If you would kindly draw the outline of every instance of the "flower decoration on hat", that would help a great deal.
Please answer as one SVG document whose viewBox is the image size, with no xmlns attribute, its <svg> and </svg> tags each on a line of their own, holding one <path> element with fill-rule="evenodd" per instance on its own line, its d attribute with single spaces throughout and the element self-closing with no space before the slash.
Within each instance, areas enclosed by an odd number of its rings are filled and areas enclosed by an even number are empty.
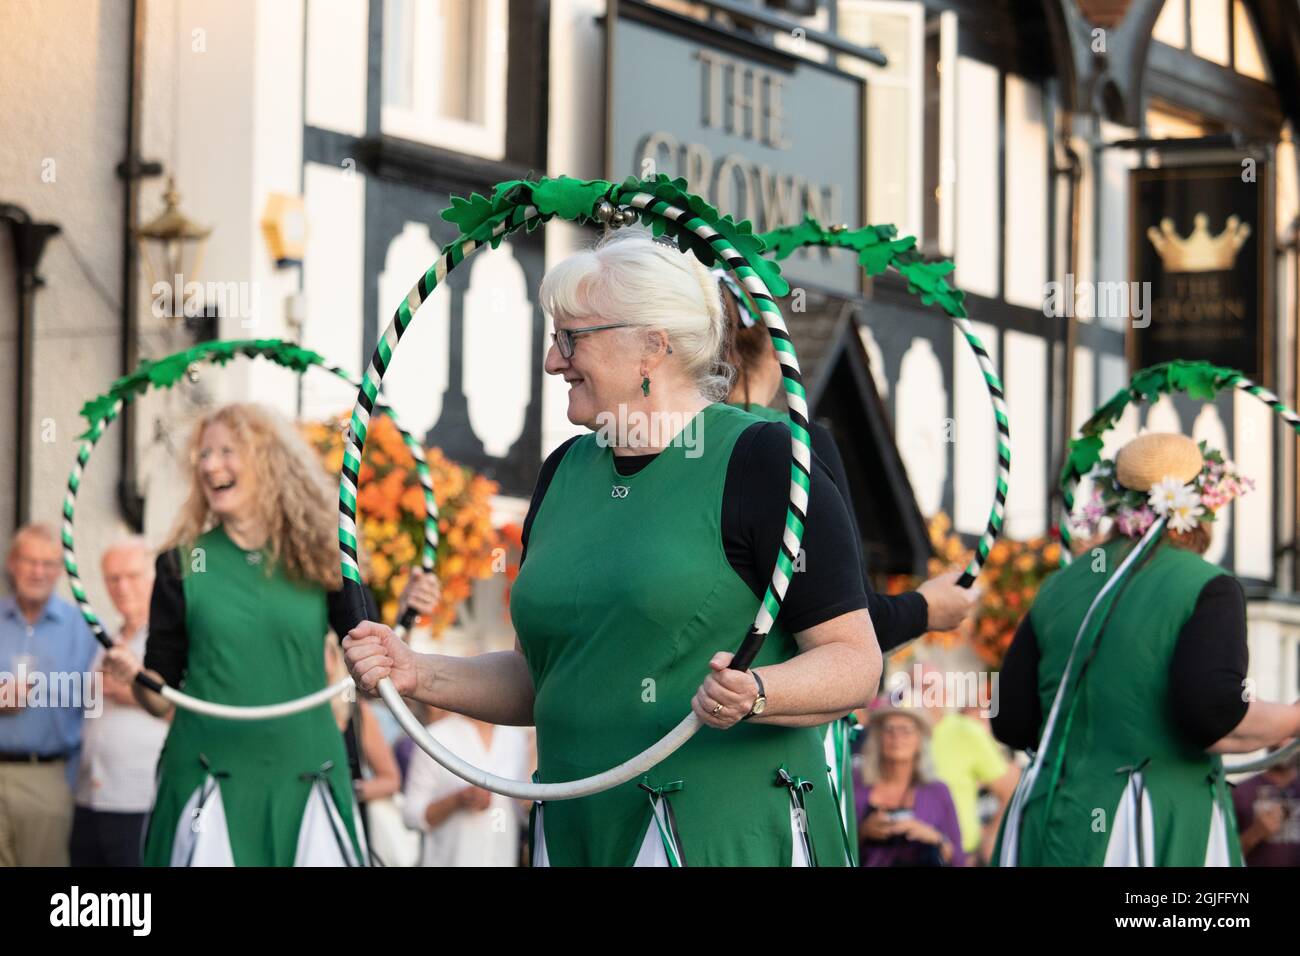
<svg viewBox="0 0 1300 956">
<path fill-rule="evenodd" d="M 1201 468 L 1187 480 L 1187 452 L 1194 444 L 1184 437 L 1151 434 L 1129 443 L 1114 459 L 1101 460 L 1091 471 L 1092 495 L 1073 519 L 1076 528 L 1088 537 L 1097 534 L 1104 520 L 1110 519 L 1119 533 L 1132 538 L 1140 538 L 1158 517 L 1164 518 L 1170 530 L 1180 533 L 1191 532 L 1201 523 L 1215 521 L 1215 513 L 1234 499 L 1254 489 L 1254 481 L 1240 474 L 1233 463 L 1203 441 L 1193 446 L 1201 462 Z M 1170 447 L 1174 438 L 1181 438 L 1187 448 Z M 1171 474 L 1162 471 L 1161 464 L 1170 466 Z M 1160 472 L 1160 478 L 1148 477 Z"/>
</svg>

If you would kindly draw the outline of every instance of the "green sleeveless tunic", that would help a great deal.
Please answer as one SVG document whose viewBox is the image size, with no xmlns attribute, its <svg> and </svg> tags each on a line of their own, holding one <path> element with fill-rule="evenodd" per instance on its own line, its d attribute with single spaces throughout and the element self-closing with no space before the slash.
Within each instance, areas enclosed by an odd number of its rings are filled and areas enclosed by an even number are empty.
<svg viewBox="0 0 1300 956">
<path fill-rule="evenodd" d="M 636 475 L 618 475 L 610 448 L 599 446 L 593 433 L 570 445 L 533 519 L 526 560 L 511 592 L 511 614 L 534 682 L 539 781 L 564 781 L 606 770 L 653 744 L 684 717 L 716 651 L 736 649 L 757 612 L 759 600 L 726 560 L 721 533 L 721 506 L 727 468 L 736 437 L 758 418 L 721 403 L 702 410 L 697 447 L 669 446 Z M 835 802 L 828 786 L 822 734 L 815 728 L 786 728 L 745 721 L 724 731 L 706 727 L 644 778 L 590 797 L 546 803 L 543 817 L 545 848 L 551 865 L 632 865 L 655 818 L 653 800 L 668 803 L 685 864 L 789 866 L 792 859 L 791 788 L 778 779 L 780 770 L 796 786 L 814 853 L 821 866 L 844 863 Z M 754 665 L 760 667 L 790 659 L 798 648 L 778 619 Z"/>
<path fill-rule="evenodd" d="M 1161 537 L 1146 562 L 1127 571 L 1127 584 L 1112 601 L 1104 598 L 1095 615 L 1112 608 L 1080 686 L 1063 699 L 1057 725 L 1032 792 L 1026 795 L 1020 832 L 1019 865 L 1101 866 L 1123 854 L 1117 843 L 1131 836 L 1142 865 L 1202 866 L 1212 859 L 1240 866 L 1240 848 L 1220 757 L 1197 748 L 1178 731 L 1168 705 L 1169 671 L 1180 630 L 1192 614 L 1202 587 L 1224 571 Z M 1049 713 L 1079 628 L 1091 603 L 1135 543 L 1117 538 L 1104 546 L 1105 568 L 1094 570 L 1094 557 L 1085 555 L 1046 580 L 1029 613 L 1040 651 L 1039 694 L 1044 720 Z M 1140 819 L 1130 809 L 1149 802 L 1149 818 Z"/>
<path fill-rule="evenodd" d="M 160 758 L 158 792 L 147 830 L 144 864 L 168 866 L 179 821 L 187 803 L 212 775 L 219 786 L 234 863 L 240 866 L 288 866 L 294 863 L 301 821 L 316 778 L 325 778 L 357 857 L 361 858 L 353 816 L 354 803 L 344 743 L 328 703 L 289 717 L 255 721 L 230 721 L 177 709 Z M 323 637 L 328 629 L 326 594 L 320 587 L 291 581 L 277 566 L 268 577 L 263 563 L 268 557 L 239 549 L 219 526 L 197 539 L 205 562 L 202 572 L 182 561 L 188 653 L 187 673 L 181 690 L 203 700 L 232 705 L 267 705 L 298 698 L 326 686 Z"/>
</svg>

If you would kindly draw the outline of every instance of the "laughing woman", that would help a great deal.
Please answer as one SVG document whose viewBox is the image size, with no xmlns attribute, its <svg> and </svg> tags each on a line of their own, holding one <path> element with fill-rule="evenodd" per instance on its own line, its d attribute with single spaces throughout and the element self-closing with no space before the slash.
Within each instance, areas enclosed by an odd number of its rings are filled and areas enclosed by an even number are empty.
<svg viewBox="0 0 1300 956">
<path fill-rule="evenodd" d="M 243 706 L 279 703 L 315 692 L 327 684 L 321 637 L 342 618 L 332 490 L 312 452 L 282 419 L 257 405 L 232 404 L 207 414 L 196 426 L 191 444 L 190 492 L 166 549 L 158 558 L 144 668 L 155 677 L 204 700 Z M 176 710 L 159 764 L 159 782 L 144 849 L 145 865 L 358 865 L 364 857 L 344 742 L 328 705 L 294 715 L 259 721 L 232 721 Z M 131 680 L 142 665 L 117 647 L 107 654 L 116 676 Z M 173 709 L 164 699 L 135 686 L 140 703 L 160 716 Z"/>
<path fill-rule="evenodd" d="M 525 552 L 511 598 L 516 650 L 466 659 L 414 654 L 381 625 L 364 622 L 343 643 L 352 675 L 367 693 L 389 675 L 401 694 L 490 723 L 536 726 L 540 782 L 564 781 L 602 771 L 644 750 L 692 710 L 705 725 L 695 737 L 642 778 L 597 795 L 540 806 L 533 830 L 533 861 L 541 865 L 843 865 L 842 837 L 817 729 L 873 696 L 881 665 L 844 504 L 824 468 L 814 467 L 801 560 L 775 624 L 750 672 L 726 669 L 768 585 L 784 530 L 790 477 L 790 433 L 785 423 L 766 421 L 723 403 L 729 378 L 719 374 L 725 322 L 716 284 L 699 261 L 641 230 L 626 230 L 566 259 L 545 276 L 539 298 L 555 327 L 544 370 L 568 382 L 568 418 L 591 432 L 564 443 L 543 463 L 524 528 Z"/>
</svg>

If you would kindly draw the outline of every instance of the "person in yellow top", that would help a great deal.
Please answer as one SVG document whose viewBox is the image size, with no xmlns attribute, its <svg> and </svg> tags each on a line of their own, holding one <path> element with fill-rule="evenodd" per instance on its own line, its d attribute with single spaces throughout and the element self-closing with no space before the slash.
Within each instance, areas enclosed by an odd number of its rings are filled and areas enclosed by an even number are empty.
<svg viewBox="0 0 1300 956">
<path fill-rule="evenodd" d="M 1001 817 L 1014 791 L 1019 775 L 1018 769 L 1004 756 L 1001 748 L 981 719 L 955 710 L 947 710 L 937 719 L 931 739 L 931 753 L 937 777 L 948 786 L 956 809 L 962 836 L 962 847 L 968 858 L 983 865 L 988 863 Z M 987 827 L 980 827 L 978 801 L 980 789 L 987 789 L 998 799 L 998 811 Z"/>
</svg>

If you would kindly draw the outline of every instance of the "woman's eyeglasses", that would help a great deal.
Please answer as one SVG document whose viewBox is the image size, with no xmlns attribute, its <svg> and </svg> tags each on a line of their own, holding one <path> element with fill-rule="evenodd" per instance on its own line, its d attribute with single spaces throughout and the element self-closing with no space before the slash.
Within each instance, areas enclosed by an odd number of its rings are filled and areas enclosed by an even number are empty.
<svg viewBox="0 0 1300 956">
<path fill-rule="evenodd" d="M 630 323 L 618 323 L 573 329 L 561 328 L 551 334 L 552 343 L 557 346 L 562 357 L 567 360 L 573 358 L 576 336 L 609 329 L 629 327 Z"/>
</svg>

